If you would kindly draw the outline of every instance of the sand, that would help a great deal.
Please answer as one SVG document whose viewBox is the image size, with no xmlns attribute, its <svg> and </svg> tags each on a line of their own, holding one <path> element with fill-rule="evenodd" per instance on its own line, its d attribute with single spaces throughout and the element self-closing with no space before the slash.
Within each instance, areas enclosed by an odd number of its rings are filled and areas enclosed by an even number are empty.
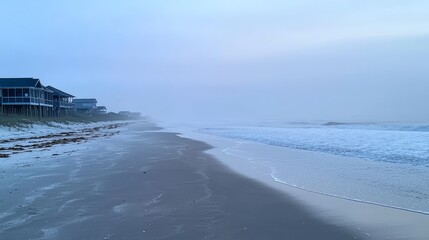
<svg viewBox="0 0 429 240">
<path fill-rule="evenodd" d="M 216 159 L 204 152 L 212 147 L 205 143 L 180 137 L 176 133 L 156 132 L 157 128 L 147 123 L 142 123 L 129 126 L 118 135 L 85 143 L 89 148 L 69 155 L 53 156 L 43 159 L 29 166 L 4 169 L 0 181 L 0 239 L 305 239 L 369 239 L 370 237 L 324 220 L 292 197 L 232 171 Z"/>
</svg>

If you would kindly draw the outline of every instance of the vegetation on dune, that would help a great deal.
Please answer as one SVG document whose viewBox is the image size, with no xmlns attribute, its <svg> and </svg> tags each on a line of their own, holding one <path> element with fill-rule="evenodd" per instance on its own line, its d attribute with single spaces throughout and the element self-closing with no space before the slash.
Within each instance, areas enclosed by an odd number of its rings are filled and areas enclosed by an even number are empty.
<svg viewBox="0 0 429 240">
<path fill-rule="evenodd" d="M 115 113 L 99 114 L 95 114 L 91 115 L 87 114 L 74 113 L 74 114 L 66 116 L 56 117 L 45 117 L 41 118 L 33 117 L 28 117 L 20 115 L 0 115 L 0 126 L 15 128 L 25 128 L 35 124 L 49 125 L 52 123 L 60 123 L 64 124 L 79 123 L 86 123 L 106 121 L 136 120 L 133 118 Z"/>
</svg>

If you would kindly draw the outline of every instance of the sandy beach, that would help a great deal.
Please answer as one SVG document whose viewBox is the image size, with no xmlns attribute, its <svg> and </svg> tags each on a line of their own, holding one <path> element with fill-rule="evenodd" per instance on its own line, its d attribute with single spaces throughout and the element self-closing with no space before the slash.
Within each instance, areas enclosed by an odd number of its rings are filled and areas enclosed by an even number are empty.
<svg viewBox="0 0 429 240">
<path fill-rule="evenodd" d="M 362 233 L 325 221 L 295 199 L 281 192 L 270 188 L 254 180 L 235 173 L 217 160 L 204 152 L 212 147 L 209 144 L 181 137 L 174 133 L 158 132 L 158 128 L 148 123 L 139 123 L 120 128 L 117 135 L 90 141 L 84 144 L 88 148 L 70 154 L 50 156 L 33 162 L 31 166 L 23 167 L 15 166 L 2 169 L 1 184 L 0 239 L 371 239 Z"/>
<path fill-rule="evenodd" d="M 198 240 L 202 239 L 225 240 L 429 240 L 429 70 L 429 1 L 321 1 L 315 0 L 293 1 L 266 0 L 262 1 L 107 1 L 103 0 L 45 1 L 1 1 L 0 76 L 0 240 Z"/>
</svg>

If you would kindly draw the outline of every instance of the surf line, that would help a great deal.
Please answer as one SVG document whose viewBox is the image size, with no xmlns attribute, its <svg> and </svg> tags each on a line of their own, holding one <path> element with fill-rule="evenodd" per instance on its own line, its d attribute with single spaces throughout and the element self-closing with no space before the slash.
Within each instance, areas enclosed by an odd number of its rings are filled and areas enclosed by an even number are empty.
<svg viewBox="0 0 429 240">
<path fill-rule="evenodd" d="M 274 182 L 304 191 L 316 194 L 334 198 L 350 201 L 355 202 L 371 205 L 383 207 L 393 209 L 429 216 L 429 212 L 410 209 L 374 202 L 357 199 L 350 198 L 336 195 L 317 191 L 298 186 L 293 184 L 288 183 L 274 176 L 273 170 L 270 166 L 271 170 L 271 174 L 267 174 L 272 178 Z M 248 160 L 254 160 L 260 158 L 254 158 L 243 156 L 236 154 L 230 152 L 241 147 L 242 145 L 248 142 L 237 142 L 234 146 L 223 149 L 222 151 L 224 154 Z"/>
</svg>

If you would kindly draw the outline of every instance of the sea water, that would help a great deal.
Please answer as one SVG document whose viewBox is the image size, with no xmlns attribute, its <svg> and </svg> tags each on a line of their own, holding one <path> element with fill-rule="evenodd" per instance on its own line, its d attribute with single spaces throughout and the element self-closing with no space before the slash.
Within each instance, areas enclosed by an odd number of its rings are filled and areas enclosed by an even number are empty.
<svg viewBox="0 0 429 240">
<path fill-rule="evenodd" d="M 327 195 L 423 213 L 429 215 L 429 125 L 412 123 L 344 123 L 330 122 L 328 123 L 266 123 L 233 125 L 200 129 L 201 132 L 235 139 L 239 142 L 255 142 L 287 148 L 300 150 L 302 154 L 282 158 L 258 156 L 252 160 L 271 169 L 270 174 L 274 181 Z M 310 157 L 302 157 L 307 153 L 321 153 Z"/>
</svg>

